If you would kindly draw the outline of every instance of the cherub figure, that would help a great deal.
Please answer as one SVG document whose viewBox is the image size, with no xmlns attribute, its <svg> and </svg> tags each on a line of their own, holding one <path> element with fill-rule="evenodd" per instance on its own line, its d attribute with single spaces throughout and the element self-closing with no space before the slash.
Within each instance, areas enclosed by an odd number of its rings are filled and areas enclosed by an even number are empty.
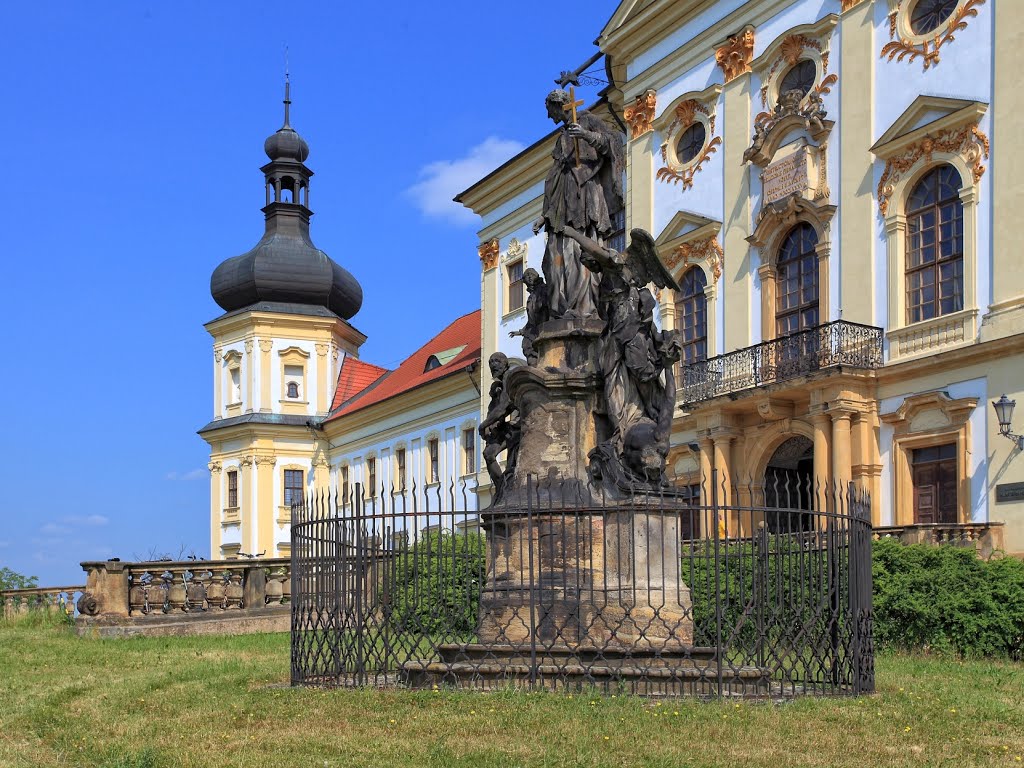
<svg viewBox="0 0 1024 768">
<path fill-rule="evenodd" d="M 528 365 L 536 367 L 539 357 L 534 345 L 540 333 L 540 326 L 549 319 L 549 300 L 545 281 L 534 268 L 529 268 L 523 273 L 522 280 L 529 294 L 527 305 L 527 321 L 521 330 L 508 332 L 510 337 L 519 336 L 523 338 L 522 350 Z"/>
<path fill-rule="evenodd" d="M 506 481 L 514 471 L 521 434 L 521 429 L 517 419 L 513 420 L 512 415 L 517 410 L 505 390 L 504 378 L 509 368 L 509 362 L 507 356 L 500 352 L 496 352 L 489 357 L 488 365 L 493 378 L 489 391 L 490 398 L 487 415 L 477 430 L 485 442 L 483 454 L 488 473 L 495 490 L 494 499 L 499 499 L 502 495 Z M 496 459 L 502 451 L 507 451 L 506 467 L 504 471 Z"/>
</svg>

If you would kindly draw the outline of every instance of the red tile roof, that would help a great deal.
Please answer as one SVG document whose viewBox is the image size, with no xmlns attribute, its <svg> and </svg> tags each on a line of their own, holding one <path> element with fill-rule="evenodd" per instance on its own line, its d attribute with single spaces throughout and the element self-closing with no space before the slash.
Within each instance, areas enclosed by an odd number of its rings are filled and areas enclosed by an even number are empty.
<svg viewBox="0 0 1024 768">
<path fill-rule="evenodd" d="M 477 310 L 457 319 L 405 360 L 395 370 L 380 374 L 361 387 L 357 387 L 354 394 L 343 397 L 342 384 L 349 361 L 371 369 L 371 374 L 385 370 L 350 358 L 346 359 L 339 374 L 339 382 L 328 421 L 349 414 L 465 369 L 479 362 L 481 351 L 481 311 Z M 430 357 L 459 347 L 463 347 L 450 361 L 428 371 L 424 370 Z"/>
<path fill-rule="evenodd" d="M 340 369 L 336 389 L 331 407 L 332 411 L 364 390 L 383 376 L 388 373 L 387 369 L 367 363 L 350 356 L 346 356 Z"/>
</svg>

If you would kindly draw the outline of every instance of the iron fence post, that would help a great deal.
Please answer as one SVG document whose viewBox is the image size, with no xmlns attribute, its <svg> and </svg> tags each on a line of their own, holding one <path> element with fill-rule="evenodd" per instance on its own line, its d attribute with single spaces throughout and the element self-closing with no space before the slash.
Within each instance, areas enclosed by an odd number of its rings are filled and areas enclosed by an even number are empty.
<svg viewBox="0 0 1024 768">
<path fill-rule="evenodd" d="M 537 673 L 537 619 L 536 615 L 537 605 L 537 582 L 534 559 L 533 532 L 533 476 L 527 476 L 527 529 L 526 544 L 528 548 L 528 552 L 530 615 L 530 662 L 529 686 L 532 691 L 536 685 Z"/>
<path fill-rule="evenodd" d="M 713 527 L 715 575 L 715 608 L 716 630 L 716 665 L 717 697 L 722 699 L 723 675 L 723 661 L 722 657 L 725 649 L 722 648 L 722 614 L 723 610 L 721 588 L 720 530 L 719 525 L 719 515 L 721 511 L 719 503 L 718 490 L 718 468 L 712 470 L 711 490 L 711 504 L 713 512 Z"/>
</svg>

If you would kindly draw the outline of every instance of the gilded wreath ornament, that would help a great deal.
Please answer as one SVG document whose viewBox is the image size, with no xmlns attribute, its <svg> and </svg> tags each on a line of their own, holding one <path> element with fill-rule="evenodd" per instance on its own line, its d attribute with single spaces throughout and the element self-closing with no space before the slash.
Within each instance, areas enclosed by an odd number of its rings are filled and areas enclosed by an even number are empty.
<svg viewBox="0 0 1024 768">
<path fill-rule="evenodd" d="M 978 122 L 956 129 L 947 129 L 934 136 L 926 136 L 902 153 L 887 160 L 885 168 L 878 184 L 877 191 L 880 213 L 884 216 L 888 214 L 889 204 L 897 182 L 905 174 L 922 158 L 929 164 L 935 152 L 961 156 L 970 167 L 974 184 L 978 183 L 987 169 L 981 160 L 988 160 L 990 153 L 990 140 L 980 129 Z"/>
<path fill-rule="evenodd" d="M 665 165 L 656 172 L 656 179 L 676 184 L 682 182 L 683 191 L 692 187 L 695 175 L 718 149 L 722 142 L 721 137 L 715 135 L 715 116 L 707 105 L 695 99 L 688 99 L 676 106 L 674 119 L 666 131 L 666 140 L 661 146 L 661 156 Z M 686 163 L 680 163 L 670 156 L 669 144 L 676 140 L 679 134 L 698 121 L 706 124 L 707 136 L 704 146 L 695 158 Z"/>
<path fill-rule="evenodd" d="M 881 48 L 880 57 L 889 60 L 913 62 L 918 57 L 922 58 L 924 71 L 940 62 L 940 49 L 955 39 L 955 34 L 966 29 L 970 18 L 976 18 L 979 14 L 978 7 L 986 0 L 968 0 L 958 7 L 948 19 L 929 35 L 913 36 L 900 33 L 900 15 L 907 7 L 907 0 L 896 0 L 896 5 L 889 15 L 889 32 L 891 41 Z"/>
</svg>

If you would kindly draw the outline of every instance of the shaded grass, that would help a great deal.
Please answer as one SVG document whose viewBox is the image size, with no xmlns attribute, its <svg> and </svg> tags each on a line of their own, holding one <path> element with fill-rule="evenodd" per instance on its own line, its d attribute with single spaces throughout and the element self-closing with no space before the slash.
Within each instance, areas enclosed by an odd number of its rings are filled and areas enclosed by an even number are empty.
<svg viewBox="0 0 1024 768">
<path fill-rule="evenodd" d="M 802 699 L 785 705 L 713 703 L 507 691 L 485 694 L 455 692 L 288 689 L 289 648 L 287 635 L 178 638 L 78 639 L 65 628 L 0 625 L 0 766 L 101 766 L 107 768 L 162 768 L 166 766 L 564 766 L 779 766 L 1022 765 L 1024 761 L 1024 665 L 1001 662 L 953 661 L 927 657 L 883 656 L 877 662 L 879 694 L 858 699 Z"/>
</svg>

